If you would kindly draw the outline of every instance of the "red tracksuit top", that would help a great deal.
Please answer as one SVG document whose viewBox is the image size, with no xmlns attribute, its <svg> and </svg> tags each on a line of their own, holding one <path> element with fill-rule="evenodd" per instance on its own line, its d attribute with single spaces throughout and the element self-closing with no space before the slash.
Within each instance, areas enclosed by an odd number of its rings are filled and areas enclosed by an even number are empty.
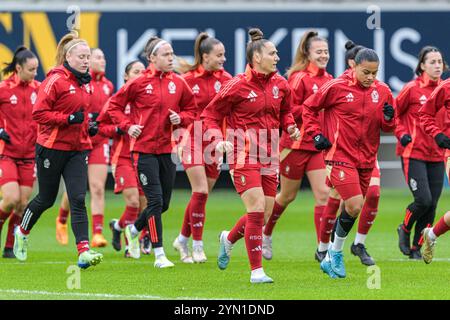
<svg viewBox="0 0 450 320">
<path fill-rule="evenodd" d="M 197 107 L 193 93 L 184 79 L 180 76 L 172 72 L 166 73 L 156 70 L 152 64 L 140 76 L 128 82 L 111 98 L 108 109 L 108 113 L 115 124 L 117 124 L 122 131 L 127 132 L 130 126 L 134 124 L 144 125 L 140 136 L 131 142 L 130 150 L 138 152 L 152 154 L 165 154 L 173 152 L 172 132 L 179 127 L 186 127 L 193 122 L 196 116 Z M 169 108 L 179 114 L 182 122 L 178 125 L 172 125 L 169 119 Z M 129 103 L 131 106 L 131 113 L 129 117 L 123 112 Z"/>
<path fill-rule="evenodd" d="M 332 76 L 323 69 L 319 69 L 315 64 L 310 63 L 305 70 L 292 73 L 288 79 L 288 81 L 293 93 L 293 115 L 301 134 L 299 141 L 292 141 L 287 133 L 283 132 L 281 137 L 280 144 L 280 148 L 286 148 L 300 150 L 314 151 L 318 152 L 314 145 L 313 140 L 304 135 L 304 125 L 302 120 L 303 102 L 310 96 L 318 91 L 320 87 L 333 78 Z M 319 114 L 321 123 L 323 124 L 323 113 Z"/>
<path fill-rule="evenodd" d="M 222 119 L 227 116 L 227 128 L 244 132 L 253 129 L 257 135 L 261 129 L 267 130 L 267 143 L 262 144 L 258 136 L 255 142 L 258 146 L 259 152 L 251 152 L 252 156 L 251 160 L 248 150 L 255 150 L 250 142 L 255 140 L 248 137 L 245 142 L 245 168 L 260 168 L 264 164 L 259 157 L 261 150 L 266 150 L 262 155 L 272 156 L 271 140 L 278 138 L 280 127 L 284 130 L 295 123 L 291 110 L 292 99 L 291 90 L 286 79 L 276 73 L 266 75 L 258 73 L 248 65 L 245 73 L 238 75 L 224 85 L 216 96 L 203 111 L 201 117 L 207 129 L 221 130 Z M 237 154 L 239 149 L 237 139 L 234 140 L 234 163 L 229 164 L 231 169 L 235 168 L 237 161 L 243 156 Z M 277 137 L 273 139 L 271 129 L 275 129 Z"/>
<path fill-rule="evenodd" d="M 91 72 L 92 79 L 90 83 L 92 89 L 91 102 L 90 106 L 89 113 L 100 113 L 107 100 L 112 96 L 114 89 L 112 82 L 105 77 L 104 73 L 99 73 Z M 94 149 L 96 145 L 108 143 L 108 137 L 104 136 L 102 132 L 100 132 L 96 135 L 91 138 Z"/>
<path fill-rule="evenodd" d="M 334 146 L 325 151 L 325 160 L 339 163 L 356 168 L 374 168 L 380 141 L 380 129 L 386 132 L 394 131 L 395 124 L 395 118 L 388 122 L 384 119 L 383 108 L 385 102 L 394 106 L 394 100 L 388 86 L 382 82 L 376 80 L 369 89 L 362 87 L 356 79 L 353 70 L 348 72 L 322 86 L 317 93 L 306 100 L 303 106 L 303 119 L 306 133 L 311 139 L 318 134 L 323 133 Z M 320 125 L 319 112 L 324 108 L 324 127 Z"/>
<path fill-rule="evenodd" d="M 80 151 L 92 149 L 92 144 L 88 132 L 88 111 L 90 106 L 91 90 L 89 84 L 79 85 L 75 76 L 63 66 L 59 66 L 54 68 L 47 74 L 47 78 L 41 84 L 36 103 L 33 109 L 33 118 L 38 124 L 38 132 L 37 143 L 47 148 L 66 151 Z M 80 124 L 73 124 L 69 125 L 68 120 L 69 115 L 78 111 L 84 111 L 84 121 Z"/>
<path fill-rule="evenodd" d="M 15 73 L 7 79 L 0 83 L 0 128 L 4 129 L 11 139 L 11 144 L 0 139 L 0 155 L 18 159 L 32 159 L 35 155 L 35 146 L 37 135 L 37 124 L 32 118 L 32 110 L 37 98 L 40 82 L 34 80 L 28 83 L 21 81 L 18 75 Z"/>
<path fill-rule="evenodd" d="M 437 134 L 441 132 L 449 136 L 450 132 L 450 117 L 449 113 L 450 105 L 450 79 L 447 79 L 439 84 L 431 94 L 426 102 L 419 110 L 419 114 L 421 125 L 427 135 L 428 135 L 434 139 Z M 435 141 L 433 141 L 433 145 L 437 145 Z"/>
<path fill-rule="evenodd" d="M 395 133 L 398 140 L 396 151 L 397 156 L 425 161 L 437 162 L 442 161 L 444 154 L 444 150 L 437 145 L 433 137 L 426 133 L 420 123 L 419 110 L 426 102 L 435 88 L 436 88 L 442 80 L 432 81 L 424 72 L 423 74 L 405 85 L 399 94 L 396 99 L 397 121 Z M 406 134 L 411 135 L 412 141 L 405 148 L 400 143 L 400 138 Z M 439 127 L 440 131 L 444 131 L 441 118 Z M 438 113 L 442 115 L 444 110 Z"/>
</svg>

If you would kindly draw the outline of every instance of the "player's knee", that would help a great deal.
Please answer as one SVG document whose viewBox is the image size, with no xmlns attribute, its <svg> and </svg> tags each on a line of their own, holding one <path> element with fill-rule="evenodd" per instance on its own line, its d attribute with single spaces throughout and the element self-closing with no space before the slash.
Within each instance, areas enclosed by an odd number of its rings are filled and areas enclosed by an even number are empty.
<svg viewBox="0 0 450 320">
<path fill-rule="evenodd" d="M 20 196 L 17 194 L 6 194 L 6 192 L 3 196 L 3 203 L 4 205 L 7 209 L 9 211 L 16 207 L 20 204 Z"/>
<path fill-rule="evenodd" d="M 431 196 L 423 196 L 419 197 L 415 200 L 415 204 L 418 206 L 420 211 L 426 211 L 430 209 L 428 208 L 431 208 L 433 204 L 433 200 L 432 202 Z"/>
<path fill-rule="evenodd" d="M 164 202 L 161 195 L 153 195 L 152 197 L 148 199 L 148 203 L 147 208 L 150 208 L 154 214 L 161 212 L 162 212 L 163 207 L 164 203 L 162 202 Z"/>
<path fill-rule="evenodd" d="M 92 196 L 99 197 L 103 197 L 104 195 L 104 185 L 101 183 L 92 183 L 90 186 L 90 191 Z"/>
<path fill-rule="evenodd" d="M 357 217 L 358 216 L 362 209 L 363 203 L 362 201 L 353 201 L 347 204 L 346 204 L 345 208 L 348 214 L 353 217 Z"/>
<path fill-rule="evenodd" d="M 322 206 L 326 205 L 328 198 L 329 193 L 328 190 L 324 189 L 318 192 L 316 200 L 317 205 Z"/>
</svg>

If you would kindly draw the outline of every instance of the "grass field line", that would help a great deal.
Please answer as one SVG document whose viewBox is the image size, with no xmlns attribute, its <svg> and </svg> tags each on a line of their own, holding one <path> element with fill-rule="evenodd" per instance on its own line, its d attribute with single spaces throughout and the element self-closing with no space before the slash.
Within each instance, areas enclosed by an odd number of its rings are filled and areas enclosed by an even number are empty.
<svg viewBox="0 0 450 320">
<path fill-rule="evenodd" d="M 82 293 L 74 292 L 72 293 L 62 292 L 40 291 L 34 290 L 8 289 L 0 289 L 0 293 L 13 294 L 21 294 L 43 296 L 71 297 L 90 298 L 94 298 L 105 299 L 109 298 L 122 299 L 142 299 L 165 300 L 236 300 L 232 298 L 215 298 L 193 297 L 167 297 L 151 295 L 123 295 L 119 294 L 99 293 Z"/>
</svg>

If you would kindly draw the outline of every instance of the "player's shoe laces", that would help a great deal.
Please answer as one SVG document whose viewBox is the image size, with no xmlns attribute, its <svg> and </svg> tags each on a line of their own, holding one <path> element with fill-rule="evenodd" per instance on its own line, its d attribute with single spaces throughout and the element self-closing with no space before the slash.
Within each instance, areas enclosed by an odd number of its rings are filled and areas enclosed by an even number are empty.
<svg viewBox="0 0 450 320">
<path fill-rule="evenodd" d="M 62 245 L 67 245 L 68 243 L 68 228 L 67 223 L 64 224 L 59 221 L 59 217 L 57 217 L 56 220 L 56 241 Z"/>
<path fill-rule="evenodd" d="M 421 249 L 413 246 L 411 249 L 410 256 L 409 254 L 409 259 L 416 260 L 422 260 L 422 256 L 420 250 Z"/>
<path fill-rule="evenodd" d="M 18 225 L 15 229 L 14 233 L 15 239 L 14 243 L 13 252 L 16 257 L 19 261 L 25 261 L 27 258 L 28 237 L 27 235 L 23 235 L 20 231 L 20 227 Z"/>
<path fill-rule="evenodd" d="M 222 231 L 219 236 L 219 243 L 220 243 L 218 259 L 217 262 L 219 269 L 223 270 L 226 269 L 229 263 L 230 259 L 231 251 L 233 247 L 231 243 L 227 240 L 227 237 L 229 233 L 229 231 Z"/>
<path fill-rule="evenodd" d="M 323 261 L 326 255 L 327 251 L 320 251 L 317 249 L 316 248 L 315 257 L 315 258 L 319 263 Z"/>
<path fill-rule="evenodd" d="M 398 244 L 401 252 L 405 255 L 409 256 L 411 254 L 410 241 L 410 234 L 406 232 L 403 228 L 403 223 L 399 225 L 399 226 L 397 229 L 399 240 Z"/>
<path fill-rule="evenodd" d="M 157 268 L 167 268 L 174 267 L 174 264 L 170 261 L 167 258 L 164 254 L 157 256 L 154 263 L 154 267 Z"/>
<path fill-rule="evenodd" d="M 110 221 L 109 226 L 111 230 L 112 234 L 112 246 L 116 251 L 120 251 L 122 247 L 121 246 L 121 231 L 116 230 L 114 226 L 115 226 L 115 224 L 118 220 L 119 219 L 114 219 Z"/>
<path fill-rule="evenodd" d="M 329 248 L 328 253 L 330 258 L 331 266 L 331 267 L 333 271 L 338 277 L 342 278 L 346 277 L 346 274 L 342 251 L 334 251 L 330 249 Z"/>
<path fill-rule="evenodd" d="M 13 248 L 6 248 L 5 246 L 2 257 L 5 258 L 16 258 L 13 251 Z"/>
<path fill-rule="evenodd" d="M 364 244 L 360 243 L 359 242 L 356 246 L 353 242 L 350 249 L 352 250 L 350 250 L 352 254 L 359 257 L 361 261 L 361 263 L 367 266 L 371 266 L 376 264 L 374 260 L 368 253 L 366 248 Z"/>
<path fill-rule="evenodd" d="M 183 243 L 178 240 L 178 237 L 176 237 L 173 243 L 173 248 L 180 253 L 180 260 L 184 263 L 188 263 L 190 264 L 194 262 L 192 257 L 189 253 L 187 243 Z"/>
<path fill-rule="evenodd" d="M 270 236 L 266 236 L 263 232 L 262 245 L 262 256 L 267 260 L 271 260 L 272 258 L 272 237 Z"/>
<path fill-rule="evenodd" d="M 140 246 L 142 254 L 146 255 L 150 255 L 151 253 L 152 245 L 150 239 L 151 238 L 147 235 L 146 235 L 141 239 L 140 240 Z"/>
<path fill-rule="evenodd" d="M 98 234 L 94 234 L 91 243 L 91 247 L 103 247 L 107 246 L 107 241 L 104 237 L 103 234 L 97 233 Z"/>
<path fill-rule="evenodd" d="M 88 250 L 80 254 L 78 260 L 78 266 L 83 269 L 86 269 L 91 266 L 94 266 L 100 263 L 103 259 L 103 255 L 92 250 Z"/>
<path fill-rule="evenodd" d="M 251 283 L 256 283 L 254 284 L 261 283 L 272 283 L 274 282 L 273 279 L 268 276 L 264 274 L 264 276 L 256 278 L 257 277 L 251 277 L 250 280 Z"/>
<path fill-rule="evenodd" d="M 193 247 L 192 258 L 195 263 L 205 263 L 207 260 L 207 258 L 203 248 L 203 246 L 195 246 Z"/>
<path fill-rule="evenodd" d="M 425 263 L 427 264 L 431 263 L 433 258 L 436 241 L 432 241 L 430 238 L 429 233 L 432 228 L 426 228 L 422 231 L 423 237 L 423 242 L 422 253 L 422 257 Z"/>
<path fill-rule="evenodd" d="M 329 257 L 326 253 L 326 255 L 323 259 L 320 264 L 320 269 L 325 273 L 331 278 L 335 279 L 338 278 L 337 274 L 332 270 L 331 266 L 331 262 Z"/>
<path fill-rule="evenodd" d="M 139 259 L 140 258 L 140 254 L 139 239 L 138 235 L 132 237 L 131 230 L 132 225 L 130 224 L 125 227 L 125 236 L 128 243 L 128 250 L 131 258 Z"/>
</svg>

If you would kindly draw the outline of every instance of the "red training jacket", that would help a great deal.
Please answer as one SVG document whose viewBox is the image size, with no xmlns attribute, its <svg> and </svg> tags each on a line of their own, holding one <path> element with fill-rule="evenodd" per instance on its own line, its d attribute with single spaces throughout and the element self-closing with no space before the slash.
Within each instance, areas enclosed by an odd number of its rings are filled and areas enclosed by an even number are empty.
<svg viewBox="0 0 450 320">
<path fill-rule="evenodd" d="M 88 132 L 88 112 L 90 104 L 91 88 L 89 84 L 79 85 L 75 76 L 63 66 L 59 66 L 54 68 L 47 74 L 47 78 L 41 84 L 36 103 L 33 109 L 33 118 L 38 124 L 38 132 L 37 143 L 47 148 L 66 151 L 79 151 L 92 149 L 92 144 Z M 68 120 L 69 115 L 78 111 L 84 111 L 84 122 L 80 124 L 73 124 L 69 125 Z"/>
<path fill-rule="evenodd" d="M 179 127 L 186 127 L 195 120 L 197 107 L 193 93 L 184 79 L 173 72 L 165 73 L 156 70 L 152 63 L 140 76 L 128 82 L 111 98 L 108 109 L 108 113 L 115 124 L 117 124 L 122 131 L 127 132 L 130 126 L 134 124 L 143 125 L 142 133 L 130 146 L 132 151 L 153 154 L 160 154 L 171 153 L 173 148 L 172 134 L 173 130 Z M 173 126 L 169 119 L 169 108 L 179 114 L 181 118 L 181 125 Z M 124 112 L 127 104 L 131 104 L 131 113 L 128 117 Z"/>
<path fill-rule="evenodd" d="M 266 75 L 258 73 L 248 65 L 245 73 L 238 75 L 224 85 L 216 96 L 203 111 L 201 117 L 207 129 L 221 130 L 222 120 L 227 116 L 227 128 L 246 132 L 253 129 L 257 135 L 261 129 L 267 130 L 267 143 L 261 143 L 260 136 L 256 137 L 255 143 L 260 151 L 250 152 L 255 146 L 249 145 L 254 139 L 246 137 L 245 144 L 245 154 L 236 154 L 241 152 L 238 141 L 234 141 L 234 164 L 230 163 L 230 168 L 235 168 L 238 161 L 244 157 L 245 161 L 238 163 L 245 163 L 246 168 L 260 168 L 262 164 L 260 154 L 272 157 L 271 141 L 278 138 L 280 127 L 284 130 L 295 123 L 291 110 L 292 99 L 291 90 L 286 79 L 276 73 Z M 277 137 L 272 137 L 271 129 L 275 129 Z"/>
<path fill-rule="evenodd" d="M 35 146 L 37 135 L 37 124 L 32 118 L 32 110 L 37 98 L 40 82 L 34 80 L 28 83 L 20 80 L 18 75 L 15 73 L 7 79 L 0 83 L 0 128 L 3 128 L 10 137 L 11 143 L 0 140 L 0 155 L 4 155 L 12 158 L 21 159 L 32 159 L 35 155 Z"/>
<path fill-rule="evenodd" d="M 420 123 L 419 110 L 426 102 L 428 98 L 441 81 L 432 81 L 424 72 L 423 74 L 405 85 L 399 94 L 396 99 L 397 111 L 397 124 L 395 134 L 399 141 L 397 143 L 396 154 L 405 158 L 411 158 L 426 161 L 431 161 L 438 162 L 443 160 L 444 153 L 444 149 L 440 148 L 435 142 L 432 136 L 428 135 Z M 405 147 L 400 144 L 400 139 L 404 134 L 409 134 L 412 138 L 412 142 Z M 442 132 L 443 130 L 442 124 L 438 126 Z M 444 114 L 442 111 L 438 114 Z"/>
<path fill-rule="evenodd" d="M 323 133 L 334 146 L 325 151 L 325 160 L 341 163 L 356 168 L 374 168 L 380 141 L 380 129 L 386 132 L 394 131 L 395 124 L 395 118 L 388 122 L 384 119 L 383 107 L 386 102 L 394 106 L 394 100 L 388 86 L 382 82 L 376 81 L 368 88 L 363 87 L 356 79 L 353 70 L 348 72 L 322 86 L 318 92 L 306 100 L 303 107 L 303 120 L 306 132 L 312 140 L 317 134 Z M 321 126 L 318 112 L 324 108 L 324 127 Z"/>
<path fill-rule="evenodd" d="M 305 128 L 302 120 L 303 102 L 310 96 L 318 91 L 320 87 L 333 78 L 332 76 L 323 69 L 319 69 L 315 64 L 310 63 L 305 70 L 292 73 L 288 79 L 288 81 L 293 93 L 293 115 L 301 134 L 299 141 L 292 141 L 287 133 L 283 132 L 280 142 L 280 146 L 284 148 L 300 150 L 317 151 L 312 140 L 307 136 L 304 135 Z M 323 113 L 319 114 L 321 123 L 323 124 Z"/>
</svg>

